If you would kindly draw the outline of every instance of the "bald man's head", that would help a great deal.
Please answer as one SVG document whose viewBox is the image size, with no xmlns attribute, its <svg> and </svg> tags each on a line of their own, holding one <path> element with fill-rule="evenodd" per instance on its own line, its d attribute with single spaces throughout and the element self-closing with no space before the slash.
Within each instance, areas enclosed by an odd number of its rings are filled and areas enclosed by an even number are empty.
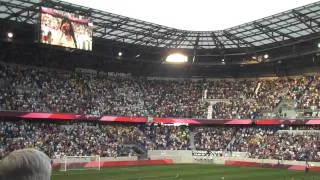
<svg viewBox="0 0 320 180">
<path fill-rule="evenodd" d="M 34 149 L 23 149 L 14 151 L 4 158 L 0 163 L 0 174 L 1 180 L 50 180 L 52 167 L 51 166 L 50 158 L 42 152 Z"/>
</svg>

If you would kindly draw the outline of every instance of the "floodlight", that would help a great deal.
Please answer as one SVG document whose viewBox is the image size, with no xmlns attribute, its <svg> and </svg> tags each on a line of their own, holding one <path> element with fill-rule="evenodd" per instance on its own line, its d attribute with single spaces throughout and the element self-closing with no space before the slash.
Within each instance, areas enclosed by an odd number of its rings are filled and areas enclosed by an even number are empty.
<svg viewBox="0 0 320 180">
<path fill-rule="evenodd" d="M 172 54 L 168 56 L 167 55 L 166 62 L 173 63 L 184 63 L 188 61 L 188 57 L 182 54 L 177 53 L 173 54 Z"/>
<path fill-rule="evenodd" d="M 122 57 L 121 56 L 124 54 L 122 52 L 118 52 L 118 56 Z"/>
<path fill-rule="evenodd" d="M 266 53 L 264 56 L 265 59 L 268 59 L 269 57 L 268 53 L 267 55 Z"/>
<path fill-rule="evenodd" d="M 320 48 L 320 42 L 317 44 L 318 48 Z"/>
<path fill-rule="evenodd" d="M 137 53 L 136 58 L 139 58 L 140 56 L 140 54 L 138 54 Z"/>
<path fill-rule="evenodd" d="M 8 32 L 7 34 L 8 38 L 13 38 L 14 34 L 12 32 Z"/>
<path fill-rule="evenodd" d="M 223 59 L 220 61 L 225 62 L 225 60 Z"/>
</svg>

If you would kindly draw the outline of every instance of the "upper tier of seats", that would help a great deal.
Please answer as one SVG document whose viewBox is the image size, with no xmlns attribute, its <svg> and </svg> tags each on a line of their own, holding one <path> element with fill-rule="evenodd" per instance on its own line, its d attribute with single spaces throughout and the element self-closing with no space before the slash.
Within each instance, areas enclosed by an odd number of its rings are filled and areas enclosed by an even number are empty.
<svg viewBox="0 0 320 180">
<path fill-rule="evenodd" d="M 288 116 L 285 108 L 292 103 L 295 110 L 304 109 L 298 116 L 319 116 L 319 113 L 306 114 L 306 110 L 317 111 L 320 106 L 319 94 L 320 82 L 319 77 L 309 76 L 231 80 L 227 79 L 217 80 L 202 80 L 194 81 L 190 79 L 184 80 L 153 80 L 143 77 L 99 76 L 76 72 L 0 63 L 0 110 L 38 112 L 57 112 L 104 115 L 144 116 L 161 117 L 173 117 L 223 119 L 254 119 L 268 115 L 281 117 Z"/>
</svg>

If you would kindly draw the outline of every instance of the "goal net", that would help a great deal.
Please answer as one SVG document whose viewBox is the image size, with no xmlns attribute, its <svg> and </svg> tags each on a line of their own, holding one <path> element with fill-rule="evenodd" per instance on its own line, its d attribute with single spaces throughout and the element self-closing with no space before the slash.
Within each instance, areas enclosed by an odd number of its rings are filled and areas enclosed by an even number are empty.
<svg viewBox="0 0 320 180">
<path fill-rule="evenodd" d="M 63 158 L 63 162 L 60 165 L 60 169 L 61 171 L 78 170 L 86 170 L 90 169 L 95 170 L 100 170 L 101 166 L 100 156 L 66 156 Z"/>
</svg>

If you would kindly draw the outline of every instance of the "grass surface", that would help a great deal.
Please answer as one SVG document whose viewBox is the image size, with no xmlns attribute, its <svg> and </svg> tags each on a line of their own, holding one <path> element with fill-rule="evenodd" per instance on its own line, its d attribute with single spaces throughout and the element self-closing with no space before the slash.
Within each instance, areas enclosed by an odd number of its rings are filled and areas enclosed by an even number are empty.
<svg viewBox="0 0 320 180">
<path fill-rule="evenodd" d="M 191 165 L 177 165 L 155 166 L 140 166 L 126 167 L 108 168 L 100 170 L 79 170 L 63 172 L 54 171 L 52 176 L 52 180 L 154 180 L 222 180 L 220 179 L 229 180 L 320 180 L 320 173 L 310 172 L 306 175 L 303 171 L 292 171 L 281 169 L 258 168 L 240 167 L 231 167 L 215 165 L 198 165 L 195 164 Z"/>
</svg>

